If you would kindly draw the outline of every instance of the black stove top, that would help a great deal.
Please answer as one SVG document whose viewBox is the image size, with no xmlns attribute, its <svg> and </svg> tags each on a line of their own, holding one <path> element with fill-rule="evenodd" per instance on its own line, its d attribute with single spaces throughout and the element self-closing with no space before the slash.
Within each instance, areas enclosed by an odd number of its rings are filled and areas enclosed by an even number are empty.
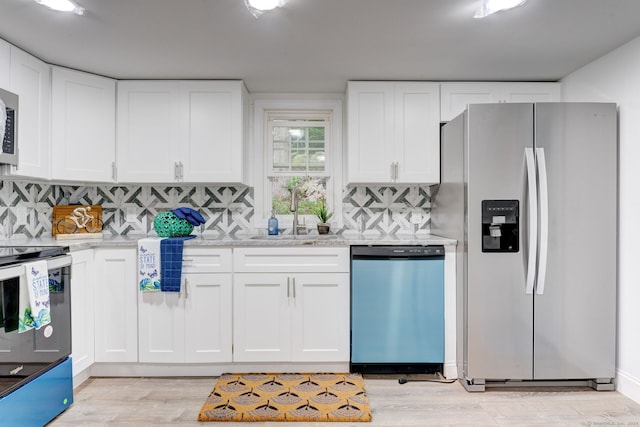
<svg viewBox="0 0 640 427">
<path fill-rule="evenodd" d="M 68 253 L 68 247 L 58 246 L 12 246 L 10 247 L 0 247 L 0 267 L 31 261 L 38 259 L 64 255 Z"/>
</svg>

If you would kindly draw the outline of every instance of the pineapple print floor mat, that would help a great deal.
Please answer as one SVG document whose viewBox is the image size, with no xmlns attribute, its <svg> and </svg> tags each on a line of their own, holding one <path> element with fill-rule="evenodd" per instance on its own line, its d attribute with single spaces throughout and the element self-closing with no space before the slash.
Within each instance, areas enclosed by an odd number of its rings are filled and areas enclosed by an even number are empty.
<svg viewBox="0 0 640 427">
<path fill-rule="evenodd" d="M 290 374 L 265 373 L 267 374 L 223 374 L 216 383 L 213 390 L 202 407 L 198 417 L 198 421 L 307 421 L 318 422 L 323 421 L 350 422 L 359 421 L 366 422 L 371 421 L 371 412 L 362 376 L 358 374 L 310 373 Z"/>
</svg>

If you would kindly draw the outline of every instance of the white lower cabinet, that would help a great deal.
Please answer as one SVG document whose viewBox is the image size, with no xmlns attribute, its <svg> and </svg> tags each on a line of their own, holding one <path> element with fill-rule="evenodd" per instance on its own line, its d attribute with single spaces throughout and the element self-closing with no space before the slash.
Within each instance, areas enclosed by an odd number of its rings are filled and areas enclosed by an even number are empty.
<svg viewBox="0 0 640 427">
<path fill-rule="evenodd" d="M 71 252 L 72 260 L 72 273 L 70 287 L 72 318 L 72 370 L 74 377 L 94 364 L 95 357 L 94 336 L 94 312 L 95 308 L 94 295 L 95 290 L 94 281 L 94 249 Z"/>
<path fill-rule="evenodd" d="M 162 292 L 140 292 L 138 301 L 139 361 L 143 363 L 208 363 L 231 362 L 232 340 L 232 327 L 231 320 L 232 298 L 231 249 L 201 248 L 185 248 L 183 256 L 183 276 L 182 291 L 178 293 Z"/>
<path fill-rule="evenodd" d="M 95 361 L 98 365 L 91 372 L 100 375 L 157 375 L 162 372 L 194 372 L 200 376 L 198 365 L 216 364 L 227 369 L 235 363 L 248 362 L 263 364 L 275 362 L 333 363 L 349 361 L 349 314 L 350 304 L 349 273 L 349 249 L 332 247 L 222 248 L 198 246 L 186 246 L 183 255 L 183 280 L 181 293 L 141 292 L 137 286 L 137 250 L 133 248 L 111 248 L 95 249 L 94 261 L 95 265 Z M 182 371 L 169 371 L 169 364 Z M 80 272 L 84 268 L 78 259 Z"/>
<path fill-rule="evenodd" d="M 293 303 L 292 316 L 292 333 L 291 360 L 308 362 L 317 361 L 348 361 L 350 356 L 349 348 L 350 322 L 350 275 L 346 273 L 310 273 L 308 274 L 299 274 L 292 276 Z"/>
<path fill-rule="evenodd" d="M 343 362 L 349 360 L 349 297 L 348 248 L 298 248 L 238 248 L 234 253 L 234 340 L 233 362 Z"/>
<path fill-rule="evenodd" d="M 95 300 L 95 362 L 138 362 L 138 339 L 136 271 L 136 248 L 105 248 L 95 250 L 95 274 L 96 279 Z"/>
<path fill-rule="evenodd" d="M 184 313 L 185 325 L 184 336 L 185 362 L 203 363 L 216 362 L 232 362 L 232 277 L 231 273 L 217 274 L 189 274 L 185 275 L 187 294 Z"/>
</svg>

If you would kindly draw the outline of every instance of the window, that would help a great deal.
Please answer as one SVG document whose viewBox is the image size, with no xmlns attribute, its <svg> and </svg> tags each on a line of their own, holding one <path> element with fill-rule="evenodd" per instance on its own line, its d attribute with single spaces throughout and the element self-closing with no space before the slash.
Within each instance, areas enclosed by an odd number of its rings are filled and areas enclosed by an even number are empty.
<svg viewBox="0 0 640 427">
<path fill-rule="evenodd" d="M 271 137 L 271 144 L 270 151 L 272 155 L 271 172 L 274 176 L 290 173 L 305 174 L 325 173 L 326 158 L 325 133 L 327 122 L 323 120 L 288 120 L 270 119 L 269 124 L 269 129 L 268 133 Z"/>
<path fill-rule="evenodd" d="M 330 143 L 327 139 L 331 134 L 331 111 L 294 111 L 268 110 L 265 115 L 267 132 L 265 140 L 267 155 L 267 177 L 271 185 L 270 193 L 271 209 L 278 215 L 291 215 L 291 196 L 294 189 L 298 194 L 298 214 L 314 216 L 317 209 L 327 201 L 327 185 L 330 162 Z"/>
<path fill-rule="evenodd" d="M 314 211 L 324 202 L 332 214 L 331 223 L 341 226 L 341 218 L 339 198 L 342 181 L 342 171 L 340 151 L 342 128 L 342 100 L 314 99 L 264 99 L 255 101 L 254 117 L 255 121 L 254 158 L 256 160 L 255 179 L 262 184 L 255 186 L 255 211 L 254 224 L 256 228 L 266 227 L 266 222 L 273 208 L 280 221 L 280 227 L 285 229 L 290 227 L 293 216 L 291 209 L 291 190 L 296 187 L 298 196 L 298 214 L 300 222 L 304 221 L 310 226 L 318 221 Z"/>
</svg>

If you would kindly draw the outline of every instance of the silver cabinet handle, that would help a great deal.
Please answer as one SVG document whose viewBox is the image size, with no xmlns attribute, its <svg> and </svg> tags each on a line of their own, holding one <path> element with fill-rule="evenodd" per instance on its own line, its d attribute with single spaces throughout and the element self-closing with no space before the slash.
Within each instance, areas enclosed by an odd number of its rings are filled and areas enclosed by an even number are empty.
<svg viewBox="0 0 640 427">
<path fill-rule="evenodd" d="M 290 298 L 290 277 L 287 277 L 287 298 Z"/>
<path fill-rule="evenodd" d="M 292 279 L 293 295 L 294 300 L 296 297 L 296 288 L 295 277 L 293 277 Z"/>
<path fill-rule="evenodd" d="M 183 181 L 184 179 L 184 167 L 182 162 L 181 161 L 179 162 L 180 168 L 180 181 Z"/>
<path fill-rule="evenodd" d="M 393 181 L 396 181 L 398 178 L 398 162 L 392 162 L 391 165 L 391 173 L 390 173 L 392 182 Z"/>
<path fill-rule="evenodd" d="M 179 164 L 178 162 L 174 162 L 174 179 L 177 181 L 179 181 Z"/>
</svg>

